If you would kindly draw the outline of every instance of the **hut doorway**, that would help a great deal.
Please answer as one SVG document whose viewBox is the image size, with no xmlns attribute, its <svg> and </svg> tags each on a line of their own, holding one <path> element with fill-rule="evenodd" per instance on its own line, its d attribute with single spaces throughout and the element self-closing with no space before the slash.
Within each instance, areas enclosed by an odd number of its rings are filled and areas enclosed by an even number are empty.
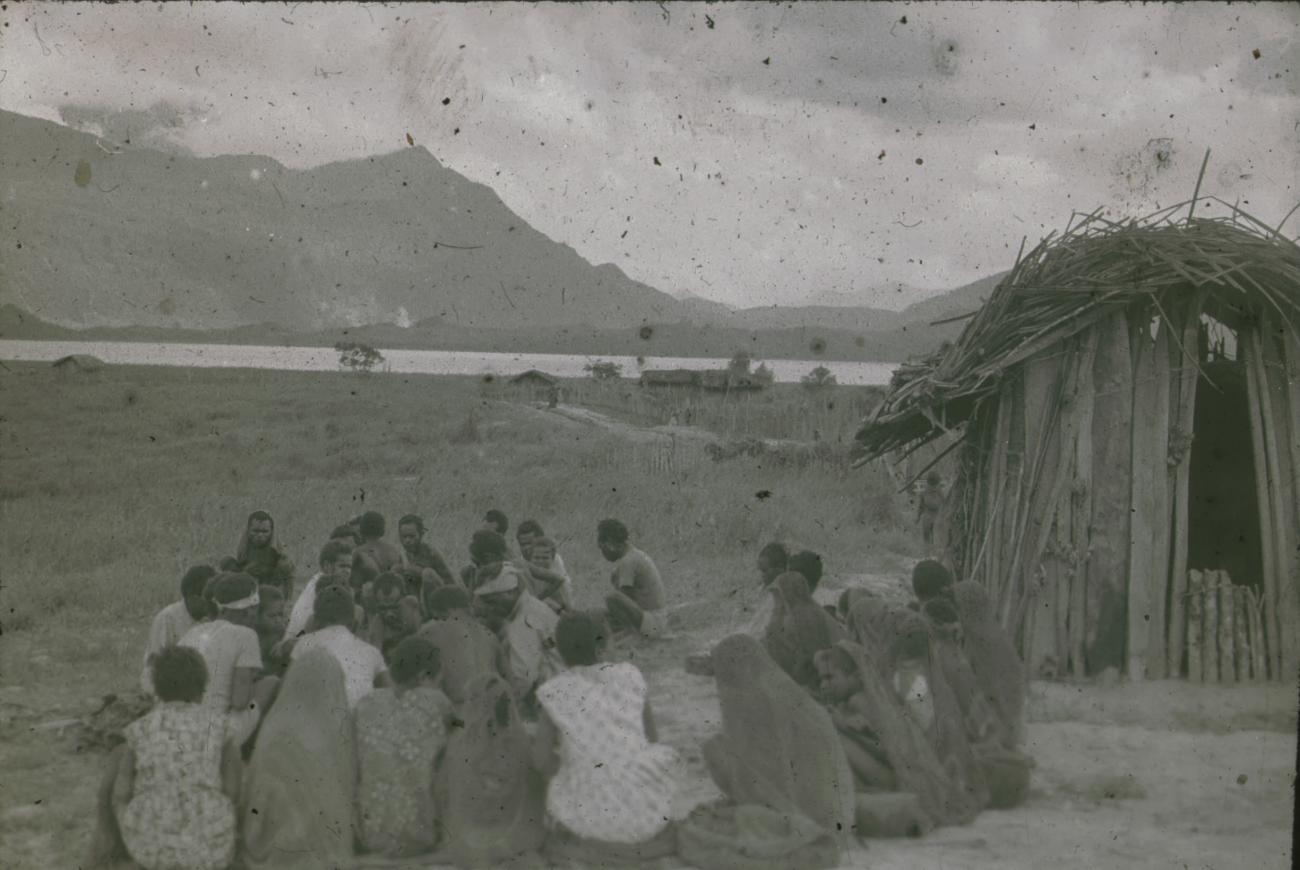
<svg viewBox="0 0 1300 870">
<path fill-rule="evenodd" d="M 1223 343 L 1202 356 L 1202 371 L 1196 388 L 1188 496 L 1188 569 L 1225 571 L 1236 585 L 1262 586 L 1262 538 L 1258 504 L 1245 366 L 1231 354 L 1225 353 Z"/>
</svg>

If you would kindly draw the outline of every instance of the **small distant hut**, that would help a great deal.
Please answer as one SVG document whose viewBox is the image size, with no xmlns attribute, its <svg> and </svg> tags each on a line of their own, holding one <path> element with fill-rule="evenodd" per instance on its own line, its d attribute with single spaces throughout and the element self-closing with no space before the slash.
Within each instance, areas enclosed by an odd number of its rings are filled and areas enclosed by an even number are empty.
<svg viewBox="0 0 1300 870">
<path fill-rule="evenodd" d="M 953 345 L 895 374 L 888 397 L 858 433 L 863 461 L 908 452 L 949 433 L 959 436 L 958 473 L 946 510 L 947 552 L 958 578 L 982 583 L 1032 671 L 1091 675 L 1113 667 L 1135 679 L 1185 676 L 1198 681 L 1293 680 L 1300 665 L 1300 329 L 1300 246 L 1228 204 L 1230 218 L 1194 218 L 1187 202 L 1137 222 L 1113 223 L 1092 214 L 1019 259 Z"/>
<path fill-rule="evenodd" d="M 548 401 L 553 397 L 558 396 L 559 388 L 559 382 L 558 378 L 536 369 L 531 369 L 509 379 L 509 384 L 512 391 L 527 397 L 531 401 Z"/>
<path fill-rule="evenodd" d="M 59 358 L 52 363 L 52 367 L 62 375 L 91 373 L 101 371 L 105 365 L 103 361 L 93 355 L 83 354 L 73 354 Z"/>
<path fill-rule="evenodd" d="M 668 370 L 646 370 L 641 373 L 639 382 L 642 387 L 665 388 L 692 389 L 699 387 L 701 380 L 700 372 L 688 369 L 670 369 Z"/>
<path fill-rule="evenodd" d="M 761 390 L 764 386 L 762 381 L 750 374 L 726 370 L 708 370 L 700 373 L 700 385 L 707 391 L 731 393 L 736 392 L 749 392 Z"/>
</svg>

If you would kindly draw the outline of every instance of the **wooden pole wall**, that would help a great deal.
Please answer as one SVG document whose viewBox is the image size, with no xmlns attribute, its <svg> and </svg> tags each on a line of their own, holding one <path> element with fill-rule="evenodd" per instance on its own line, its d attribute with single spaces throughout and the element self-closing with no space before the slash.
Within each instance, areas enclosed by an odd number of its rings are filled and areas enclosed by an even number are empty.
<svg viewBox="0 0 1300 870">
<path fill-rule="evenodd" d="M 1269 472 L 1265 442 L 1267 437 L 1263 411 L 1265 388 L 1261 382 L 1262 367 L 1255 336 L 1248 330 L 1243 330 L 1239 336 L 1239 355 L 1245 365 L 1256 488 L 1262 543 L 1262 563 L 1264 596 L 1263 619 L 1267 647 L 1270 676 L 1277 678 L 1281 672 L 1281 642 L 1278 619 L 1279 597 L 1278 582 L 1279 576 L 1273 532 L 1271 487 L 1268 477 Z"/>
<path fill-rule="evenodd" d="M 1300 447 L 1296 442 L 1300 434 L 1292 427 L 1291 394 L 1295 384 L 1289 383 L 1286 356 L 1286 331 L 1278 326 L 1274 318 L 1268 317 L 1260 324 L 1259 339 L 1261 382 L 1264 389 L 1263 406 L 1267 443 L 1273 534 L 1278 575 L 1279 609 L 1277 616 L 1281 641 L 1280 677 L 1289 680 L 1300 674 L 1300 640 L 1296 637 L 1300 626 L 1300 556 L 1300 513 L 1296 507 L 1294 456 Z"/>
<path fill-rule="evenodd" d="M 1194 430 L 1194 412 L 1199 375 L 1198 364 L 1198 325 L 1205 294 L 1197 292 L 1186 306 L 1174 312 L 1174 327 L 1180 331 L 1177 342 L 1171 340 L 1168 351 L 1171 374 L 1171 401 L 1168 455 L 1168 483 L 1170 507 L 1170 598 L 1167 655 L 1167 672 L 1174 677 L 1180 675 L 1185 645 L 1189 532 L 1188 514 L 1191 454 Z"/>
<path fill-rule="evenodd" d="M 1076 561 L 1071 579 L 1068 622 L 1071 666 L 1074 676 L 1081 680 L 1086 674 L 1086 660 L 1088 613 L 1087 587 L 1091 557 L 1090 529 L 1092 520 L 1093 470 L 1093 438 L 1096 398 L 1094 371 L 1098 344 L 1097 330 L 1091 328 L 1081 337 L 1080 358 L 1077 368 L 1078 384 L 1075 394 L 1075 409 L 1077 420 L 1072 498 L 1072 520 L 1071 539 Z"/>
</svg>

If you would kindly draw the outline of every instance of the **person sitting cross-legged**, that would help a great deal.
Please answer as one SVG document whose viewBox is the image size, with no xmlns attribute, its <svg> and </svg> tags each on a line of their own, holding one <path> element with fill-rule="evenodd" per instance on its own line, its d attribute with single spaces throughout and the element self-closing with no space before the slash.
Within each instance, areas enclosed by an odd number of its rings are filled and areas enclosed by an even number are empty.
<svg viewBox="0 0 1300 870">
<path fill-rule="evenodd" d="M 662 580 L 654 563 L 647 554 L 630 544 L 628 528 L 618 519 L 604 519 L 597 526 L 597 545 L 605 559 L 614 564 L 609 581 L 614 590 L 605 600 L 609 624 L 615 635 L 631 633 L 652 637 L 662 634 L 665 624 L 664 620 L 665 594 Z"/>
<path fill-rule="evenodd" d="M 530 541 L 526 558 L 531 577 L 538 588 L 538 597 L 559 614 L 573 608 L 572 589 L 573 583 L 557 550 L 555 540 L 543 534 L 536 537 Z"/>
<path fill-rule="evenodd" d="M 554 633 L 558 618 L 553 611 L 528 591 L 522 574 L 513 563 L 495 565 L 492 575 L 483 577 L 475 592 L 475 612 L 501 639 L 508 678 L 517 698 L 526 702 L 536 685 L 563 669 L 563 664 L 555 650 Z"/>
</svg>

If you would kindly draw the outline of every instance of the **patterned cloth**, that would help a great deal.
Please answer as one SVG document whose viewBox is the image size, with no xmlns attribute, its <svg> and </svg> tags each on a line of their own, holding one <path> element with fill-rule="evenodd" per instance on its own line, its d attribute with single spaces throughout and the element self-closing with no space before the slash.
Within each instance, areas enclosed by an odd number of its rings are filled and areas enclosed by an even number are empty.
<svg viewBox="0 0 1300 870">
<path fill-rule="evenodd" d="M 230 719 L 196 703 L 165 702 L 124 730 L 135 757 L 135 777 L 132 797 L 118 816 L 122 837 L 133 859 L 148 870 L 218 870 L 227 866 L 234 856 L 236 837 L 235 809 L 221 789 L 221 758 Z"/>
<path fill-rule="evenodd" d="M 672 748 L 648 742 L 642 721 L 647 689 L 643 675 L 634 665 L 623 663 L 576 667 L 542 684 L 536 695 L 560 734 L 560 767 L 548 786 L 547 807 L 550 816 L 567 830 L 583 838 L 605 842 L 631 844 L 649 841 L 667 826 L 676 785 L 678 759 Z"/>
<path fill-rule="evenodd" d="M 361 699 L 355 711 L 355 737 L 359 774 L 357 797 L 360 839 L 367 850 L 393 857 L 409 855 L 432 849 L 436 842 L 433 779 L 436 761 L 446 745 L 452 706 L 447 696 L 438 689 L 420 687 L 398 694 L 392 689 L 378 689 Z"/>
</svg>

